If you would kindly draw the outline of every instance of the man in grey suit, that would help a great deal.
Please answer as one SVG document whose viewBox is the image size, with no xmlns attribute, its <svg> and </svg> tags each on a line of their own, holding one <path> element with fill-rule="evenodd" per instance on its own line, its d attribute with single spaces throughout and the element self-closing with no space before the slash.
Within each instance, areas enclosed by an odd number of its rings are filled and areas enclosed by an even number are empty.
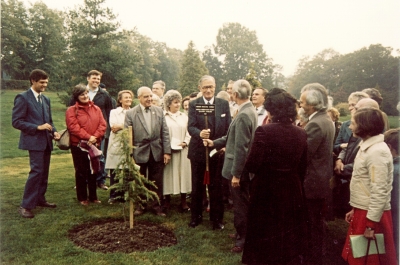
<svg viewBox="0 0 400 265">
<path fill-rule="evenodd" d="M 328 100 L 326 88 L 318 83 L 312 83 L 303 87 L 301 91 L 300 104 L 309 120 L 305 128 L 307 135 L 307 172 L 304 179 L 304 188 L 308 209 L 308 226 L 309 256 L 310 262 L 320 263 L 320 260 L 323 255 L 323 249 L 325 232 L 324 223 L 324 211 L 326 210 L 330 195 L 329 180 L 332 175 L 332 158 L 333 142 L 335 131 L 334 125 L 326 111 L 328 107 Z"/>
<path fill-rule="evenodd" d="M 19 145 L 20 149 L 29 151 L 30 169 L 29 175 L 26 183 L 22 202 L 18 211 L 23 218 L 33 218 L 34 214 L 30 211 L 37 206 L 55 208 L 57 204 L 46 202 L 45 195 L 47 189 L 51 152 L 53 148 L 52 139 L 58 140 L 60 137 L 53 124 L 49 99 L 41 93 L 45 91 L 48 84 L 48 75 L 42 70 L 36 69 L 31 72 L 30 77 L 31 88 L 24 92 L 17 95 L 14 101 L 14 107 L 12 111 L 12 126 L 21 131 Z"/>
<path fill-rule="evenodd" d="M 222 171 L 222 176 L 231 181 L 230 188 L 233 200 L 234 224 L 236 231 L 235 239 L 236 239 L 235 245 L 230 251 L 237 253 L 242 252 L 245 240 L 247 224 L 247 216 L 249 201 L 249 187 L 250 181 L 248 173 L 244 171 L 244 165 L 250 150 L 257 124 L 257 114 L 250 100 L 252 90 L 248 81 L 244 80 L 238 80 L 233 84 L 232 91 L 232 97 L 238 106 L 238 112 L 231 124 L 228 130 L 227 135 L 213 141 L 208 139 L 203 139 L 204 145 L 214 147 L 218 150 L 226 146 L 224 163 Z"/>
<path fill-rule="evenodd" d="M 151 104 L 152 98 L 152 92 L 150 88 L 146 87 L 142 87 L 138 89 L 138 96 L 140 104 L 132 109 L 126 112 L 125 121 L 125 128 L 132 126 L 134 139 L 133 144 L 135 147 L 133 151 L 133 156 L 136 162 L 140 167 L 140 173 L 145 176 L 148 169 L 148 179 L 154 181 L 158 188 L 155 191 L 160 199 L 161 201 L 163 194 L 163 169 L 164 165 L 168 164 L 171 158 L 171 149 L 168 128 L 161 108 Z M 152 206 L 158 216 L 165 216 L 160 205 L 156 202 Z M 135 212 L 136 216 L 143 213 L 142 209 L 138 208 Z"/>
</svg>

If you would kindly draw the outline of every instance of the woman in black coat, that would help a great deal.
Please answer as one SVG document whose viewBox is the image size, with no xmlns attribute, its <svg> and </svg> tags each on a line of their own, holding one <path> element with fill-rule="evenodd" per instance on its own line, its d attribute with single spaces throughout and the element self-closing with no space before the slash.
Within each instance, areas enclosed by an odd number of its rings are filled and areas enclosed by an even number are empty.
<svg viewBox="0 0 400 265">
<path fill-rule="evenodd" d="M 295 98 L 283 89 L 274 88 L 267 95 L 264 105 L 272 119 L 271 123 L 257 128 L 250 154 L 247 160 L 246 167 L 250 172 L 255 174 L 251 184 L 251 190 L 247 234 L 242 258 L 242 262 L 246 264 L 300 264 L 304 252 L 303 248 L 306 237 L 306 213 L 302 183 L 306 170 L 307 144 L 307 136 L 305 130 L 292 124 L 297 115 Z"/>
</svg>

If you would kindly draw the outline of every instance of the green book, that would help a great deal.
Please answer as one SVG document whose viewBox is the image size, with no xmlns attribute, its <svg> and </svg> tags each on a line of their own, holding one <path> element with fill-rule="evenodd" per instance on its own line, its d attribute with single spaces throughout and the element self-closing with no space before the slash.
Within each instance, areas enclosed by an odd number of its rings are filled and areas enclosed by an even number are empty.
<svg viewBox="0 0 400 265">
<path fill-rule="evenodd" d="M 368 239 L 363 236 L 365 235 L 350 235 L 351 249 L 352 249 L 353 257 L 356 258 L 366 256 L 368 243 Z M 378 246 L 379 254 L 384 254 L 385 252 L 384 235 L 382 234 L 375 234 L 375 240 L 372 240 L 371 239 L 368 256 L 369 255 L 376 254 L 378 253 L 375 242 L 376 239 L 376 241 Z"/>
</svg>

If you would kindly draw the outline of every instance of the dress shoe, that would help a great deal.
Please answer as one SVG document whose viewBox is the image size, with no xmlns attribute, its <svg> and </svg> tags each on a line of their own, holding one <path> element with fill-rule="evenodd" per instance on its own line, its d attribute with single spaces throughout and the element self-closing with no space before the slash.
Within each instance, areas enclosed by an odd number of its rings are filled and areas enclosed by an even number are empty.
<svg viewBox="0 0 400 265">
<path fill-rule="evenodd" d="M 40 203 L 36 206 L 42 207 L 55 208 L 56 208 L 56 204 L 54 203 L 50 203 L 46 201 L 46 202 Z"/>
<path fill-rule="evenodd" d="M 86 200 L 82 201 L 80 201 L 80 204 L 84 206 L 86 206 L 90 203 Z"/>
<path fill-rule="evenodd" d="M 223 230 L 224 228 L 224 226 L 222 222 L 218 221 L 214 221 L 213 224 L 213 230 Z"/>
<path fill-rule="evenodd" d="M 166 217 L 166 215 L 163 211 L 163 207 L 159 206 L 157 206 L 153 207 L 153 209 L 154 211 L 157 216 Z"/>
<path fill-rule="evenodd" d="M 104 184 L 98 184 L 98 186 L 97 184 L 98 188 L 105 190 L 106 190 L 110 189 Z"/>
<path fill-rule="evenodd" d="M 187 225 L 190 225 L 188 226 L 194 228 L 200 224 L 201 222 L 202 224 L 202 217 L 197 217 L 199 218 L 192 218 L 191 222 Z"/>
<path fill-rule="evenodd" d="M 19 213 L 22 217 L 27 218 L 33 218 L 34 216 L 34 215 L 31 211 L 31 210 L 23 208 L 24 207 L 20 207 L 18 210 Z"/>
<path fill-rule="evenodd" d="M 94 200 L 90 202 L 97 204 L 101 204 L 101 201 L 99 200 Z"/>
<path fill-rule="evenodd" d="M 243 247 L 238 246 L 234 246 L 231 250 L 231 252 L 235 253 L 239 253 L 243 252 Z"/>
</svg>

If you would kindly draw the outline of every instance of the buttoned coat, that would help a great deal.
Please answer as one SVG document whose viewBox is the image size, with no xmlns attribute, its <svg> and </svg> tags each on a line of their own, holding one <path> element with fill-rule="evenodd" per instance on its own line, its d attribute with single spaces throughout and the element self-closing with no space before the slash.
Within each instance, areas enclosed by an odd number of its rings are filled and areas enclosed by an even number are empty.
<svg viewBox="0 0 400 265">
<path fill-rule="evenodd" d="M 206 128 L 205 117 L 196 113 L 196 104 L 205 104 L 203 97 L 201 97 L 194 100 L 189 103 L 189 112 L 188 131 L 191 137 L 189 145 L 189 149 L 188 158 L 200 162 L 205 161 L 205 153 L 206 153 L 203 141 L 200 137 L 200 132 Z M 214 140 L 221 137 L 225 136 L 229 127 L 231 120 L 230 110 L 228 101 L 214 97 L 215 111 L 215 117 L 208 117 L 208 127 L 210 128 L 211 132 L 210 140 Z"/>
<path fill-rule="evenodd" d="M 328 198 L 330 190 L 329 185 L 329 180 L 332 175 L 332 158 L 333 140 L 335 132 L 335 129 L 331 119 L 324 109 L 316 113 L 307 124 L 305 128 L 307 135 L 307 171 L 304 180 L 304 186 L 305 194 L 307 199 L 324 199 Z"/>
<path fill-rule="evenodd" d="M 231 180 L 233 176 L 240 178 L 242 174 L 245 164 L 254 136 L 255 131 L 257 127 L 257 114 L 253 106 L 249 100 L 248 102 L 244 103 L 242 107 L 230 125 L 228 130 L 227 135 L 214 141 L 214 145 L 217 150 L 226 147 L 223 170 L 222 168 L 222 176 L 227 179 Z"/>
<path fill-rule="evenodd" d="M 151 151 L 156 162 L 163 161 L 163 154 L 171 154 L 171 149 L 168 129 L 163 112 L 162 108 L 155 106 L 151 106 L 149 111 L 151 112 L 151 133 L 149 132 L 140 104 L 131 109 L 126 112 L 124 127 L 132 126 L 133 132 L 134 145 L 133 156 L 136 163 L 147 163 L 149 159 Z"/>
<path fill-rule="evenodd" d="M 21 131 L 20 135 L 19 148 L 23 150 L 44 151 L 48 145 L 52 151 L 53 147 L 52 142 L 53 137 L 48 130 L 38 130 L 37 126 L 47 123 L 53 127 L 53 132 L 56 132 L 53 122 L 50 107 L 50 99 L 42 94 L 42 107 L 38 102 L 34 94 L 31 89 L 30 89 L 17 95 L 14 101 L 14 107 L 12 113 L 12 126 Z"/>
</svg>

